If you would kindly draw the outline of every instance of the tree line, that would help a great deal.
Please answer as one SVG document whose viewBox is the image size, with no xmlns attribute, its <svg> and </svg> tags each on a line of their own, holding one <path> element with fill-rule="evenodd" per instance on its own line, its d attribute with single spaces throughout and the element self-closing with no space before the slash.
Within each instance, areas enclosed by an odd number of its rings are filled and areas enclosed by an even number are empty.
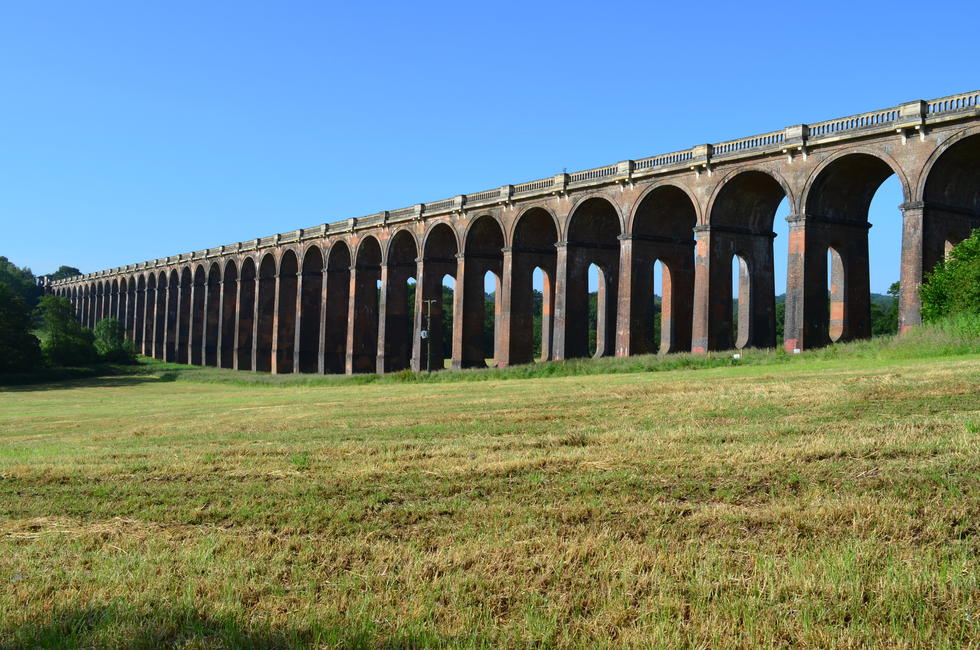
<svg viewBox="0 0 980 650">
<path fill-rule="evenodd" d="M 0 256 L 0 374 L 25 373 L 45 367 L 70 367 L 89 366 L 101 363 L 135 363 L 135 351 L 131 343 L 126 340 L 123 325 L 115 318 L 102 319 L 93 329 L 85 328 L 76 317 L 74 308 L 68 299 L 44 293 L 39 281 L 46 278 L 53 281 L 79 275 L 80 271 L 74 267 L 62 266 L 51 275 L 36 277 L 28 267 L 18 267 L 5 257 Z"/>
</svg>

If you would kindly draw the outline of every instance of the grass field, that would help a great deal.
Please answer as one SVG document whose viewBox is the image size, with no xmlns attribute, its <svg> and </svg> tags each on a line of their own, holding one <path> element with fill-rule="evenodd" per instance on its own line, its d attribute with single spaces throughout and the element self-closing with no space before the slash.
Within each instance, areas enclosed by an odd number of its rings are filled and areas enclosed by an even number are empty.
<svg viewBox="0 0 980 650">
<path fill-rule="evenodd" d="M 483 381 L 358 383 L 265 378 L 150 366 L 146 373 L 0 390 L 0 647 L 470 646 L 619 647 L 975 647 L 980 634 L 980 354 L 916 357 L 898 354 L 827 354 L 823 356 L 663 372 L 628 372 L 519 379 L 489 376 Z"/>
</svg>

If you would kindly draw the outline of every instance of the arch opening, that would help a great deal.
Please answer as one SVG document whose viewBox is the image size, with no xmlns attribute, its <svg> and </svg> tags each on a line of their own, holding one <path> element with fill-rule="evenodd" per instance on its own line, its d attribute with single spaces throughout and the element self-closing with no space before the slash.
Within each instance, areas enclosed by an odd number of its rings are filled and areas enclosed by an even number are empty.
<svg viewBox="0 0 980 650">
<path fill-rule="evenodd" d="M 261 260 L 258 268 L 257 279 L 257 295 L 255 311 L 255 330 L 252 354 L 253 358 L 252 370 L 262 372 L 271 372 L 273 364 L 273 355 L 275 344 L 275 331 L 277 270 L 275 258 L 271 253 L 267 253 Z"/>
<path fill-rule="evenodd" d="M 135 278 L 131 277 L 123 280 L 122 286 L 124 287 L 125 303 L 124 312 L 124 324 L 126 337 L 130 342 L 134 342 L 136 334 L 135 327 L 136 299 L 136 283 Z"/>
<path fill-rule="evenodd" d="M 187 359 L 191 365 L 204 365 L 204 355 L 203 345 L 205 329 L 205 320 L 207 316 L 205 299 L 206 275 L 204 265 L 196 265 L 190 280 L 189 313 L 189 331 Z"/>
<path fill-rule="evenodd" d="M 776 235 L 773 229 L 776 212 L 787 195 L 780 182 L 766 172 L 752 170 L 739 173 L 726 181 L 714 198 L 709 218 L 709 229 L 698 233 L 698 239 L 703 237 L 711 260 L 709 275 L 709 316 L 706 331 L 694 336 L 694 347 L 698 349 L 720 350 L 749 347 L 771 348 L 776 346 L 776 303 L 773 241 Z M 737 311 L 731 288 L 736 282 L 740 288 Z M 737 256 L 745 266 L 731 262 Z"/>
<path fill-rule="evenodd" d="M 674 185 L 664 185 L 654 189 L 643 198 L 635 210 L 629 242 L 632 267 L 630 294 L 630 340 L 626 350 L 629 354 L 686 351 L 690 351 L 694 298 L 694 230 L 697 218 L 695 205 L 686 192 Z"/>
<path fill-rule="evenodd" d="M 418 251 L 414 237 L 406 230 L 400 230 L 393 237 L 389 245 L 388 254 L 382 277 L 384 281 L 382 288 L 383 334 L 379 351 L 378 370 L 384 372 L 391 372 L 409 368 L 413 357 L 413 336 L 415 304 L 415 281 Z"/>
<path fill-rule="evenodd" d="M 167 274 L 161 271 L 157 279 L 156 304 L 154 315 L 154 357 L 160 359 L 166 359 L 166 354 L 167 340 L 166 336 L 170 310 L 169 309 L 169 295 L 172 294 Z"/>
<path fill-rule="evenodd" d="M 918 234 L 922 241 L 903 243 L 903 250 L 908 256 L 921 255 L 921 277 L 914 273 L 916 266 L 912 258 L 903 267 L 900 319 L 902 327 L 906 328 L 920 322 L 918 285 L 948 253 L 954 245 L 969 237 L 973 230 L 980 227 L 980 132 L 958 140 L 941 153 L 927 173 L 923 190 L 922 226 Z M 909 291 L 904 291 L 907 283 Z"/>
<path fill-rule="evenodd" d="M 203 315 L 202 350 L 202 365 L 218 367 L 218 355 L 221 326 L 221 278 L 220 269 L 216 261 L 210 265 L 204 279 Z"/>
<path fill-rule="evenodd" d="M 350 351 L 346 360 L 346 372 L 351 373 L 375 372 L 377 365 L 377 358 L 379 319 L 379 311 L 382 252 L 378 240 L 371 236 L 366 236 L 357 248 L 354 270 L 354 306 L 351 321 L 351 340 Z"/>
<path fill-rule="evenodd" d="M 254 259 L 247 257 L 242 261 L 238 285 L 238 314 L 236 338 L 236 370 L 250 370 L 254 369 L 253 358 L 253 327 L 256 315 L 256 299 L 257 271 Z"/>
<path fill-rule="evenodd" d="M 290 373 L 294 371 L 294 360 L 296 348 L 296 324 L 299 271 L 296 254 L 291 250 L 286 250 L 280 258 L 276 288 L 277 288 L 275 322 L 275 335 L 273 343 L 272 371 L 276 373 Z"/>
<path fill-rule="evenodd" d="M 145 335 L 146 295 L 147 290 L 146 283 L 146 279 L 144 275 L 139 275 L 133 283 L 135 286 L 135 294 L 133 324 L 133 337 L 134 349 L 141 354 L 147 354 L 144 347 Z"/>
<path fill-rule="evenodd" d="M 615 343 L 620 247 L 619 237 L 622 232 L 618 214 L 612 203 L 602 197 L 592 197 L 576 207 L 570 217 L 566 249 L 566 280 L 563 341 L 556 338 L 555 358 L 567 358 L 613 355 Z M 593 265 L 596 270 L 593 276 L 595 284 L 590 284 L 590 269 Z M 594 318 L 590 317 L 593 302 L 596 310 Z"/>
<path fill-rule="evenodd" d="M 669 328 L 664 328 L 664 287 L 670 284 L 664 263 L 657 258 L 652 265 L 652 294 L 650 298 L 650 310 L 652 314 L 652 320 L 651 327 L 652 331 L 651 346 L 651 352 L 657 353 L 670 351 L 670 338 L 668 334 Z"/>
<path fill-rule="evenodd" d="M 488 358 L 497 359 L 498 335 L 500 330 L 496 308 L 500 280 L 503 270 L 503 254 L 504 236 L 502 228 L 496 219 L 487 214 L 475 220 L 467 233 L 464 248 L 463 275 L 455 289 L 462 294 L 456 298 L 460 311 L 461 327 L 459 345 L 453 349 L 453 367 L 485 367 Z M 491 290 L 494 294 L 494 316 L 488 320 L 487 314 L 488 294 Z M 488 280 L 488 273 L 492 274 L 493 280 Z"/>
<path fill-rule="evenodd" d="M 218 351 L 218 366 L 224 368 L 234 368 L 237 364 L 237 327 L 239 304 L 239 293 L 238 270 L 234 260 L 228 260 L 223 268 L 220 296 L 219 338 L 217 343 Z"/>
<path fill-rule="evenodd" d="M 510 270 L 509 323 L 501 323 L 508 331 L 506 349 L 500 350 L 502 364 L 507 365 L 527 363 L 538 360 L 551 358 L 551 343 L 553 336 L 554 295 L 550 288 L 557 269 L 557 253 L 558 231 L 553 216 L 543 208 L 531 208 L 519 217 L 514 230 Z M 509 297 L 504 297 L 505 305 Z"/>
<path fill-rule="evenodd" d="M 299 330 L 296 363 L 296 371 L 303 373 L 323 372 L 320 344 L 320 334 L 323 291 L 324 259 L 319 247 L 314 246 L 309 248 L 303 258 L 299 304 Z"/>
<path fill-rule="evenodd" d="M 903 198 L 902 186 L 892 167 L 884 160 L 867 152 L 847 153 L 833 160 L 818 173 L 807 191 L 804 205 L 805 228 L 795 225 L 795 233 L 807 233 L 794 262 L 803 266 L 794 270 L 790 261 L 790 276 L 796 278 L 796 286 L 787 286 L 786 347 L 814 347 L 895 332 L 897 328 L 897 306 L 888 295 L 899 276 L 902 266 L 901 215 L 897 207 Z"/>
<path fill-rule="evenodd" d="M 321 334 L 324 352 L 324 371 L 331 373 L 344 373 L 347 346 L 350 302 L 350 278 L 352 262 L 350 250 L 344 241 L 337 241 L 331 247 L 327 258 L 326 277 L 326 302 L 324 318 L 324 329 Z"/>
<path fill-rule="evenodd" d="M 533 361 L 546 361 L 551 359 L 551 342 L 553 331 L 553 324 L 552 315 L 554 306 L 553 275 L 540 266 L 535 266 L 532 273 L 532 312 L 533 316 L 532 331 L 532 350 L 535 355 Z"/>
<path fill-rule="evenodd" d="M 458 247 L 454 231 L 448 224 L 440 223 L 433 227 L 424 241 L 423 248 L 421 276 L 416 291 L 414 340 L 412 367 L 416 370 L 439 370 L 444 368 L 446 360 L 452 352 L 454 294 Z"/>
</svg>

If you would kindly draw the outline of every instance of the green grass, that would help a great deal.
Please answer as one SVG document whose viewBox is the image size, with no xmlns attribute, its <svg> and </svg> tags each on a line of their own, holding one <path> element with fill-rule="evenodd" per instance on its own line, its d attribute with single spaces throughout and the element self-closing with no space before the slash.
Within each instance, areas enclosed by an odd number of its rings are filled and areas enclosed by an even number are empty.
<svg viewBox="0 0 980 650">
<path fill-rule="evenodd" d="M 735 365 L 729 355 L 658 357 L 377 378 L 280 377 L 149 363 L 123 374 L 0 388 L 0 647 L 324 647 L 868 647 L 970 647 L 980 635 L 980 496 L 980 348 L 960 331 L 924 330 L 909 337 L 858 343 L 797 356 L 752 351 Z"/>
</svg>

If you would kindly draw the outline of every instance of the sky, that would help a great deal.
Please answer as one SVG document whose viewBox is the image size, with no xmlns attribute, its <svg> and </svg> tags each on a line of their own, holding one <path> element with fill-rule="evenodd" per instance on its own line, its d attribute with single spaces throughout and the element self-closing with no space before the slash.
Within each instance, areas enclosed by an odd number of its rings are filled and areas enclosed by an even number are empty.
<svg viewBox="0 0 980 650">
<path fill-rule="evenodd" d="M 980 3 L 731 3 L 412 3 L 246 2 L 0 2 L 0 254 L 41 274 L 66 264 L 90 272 L 552 175 L 846 115 L 980 88 L 980 54 L 976 39 Z M 883 293 L 898 276 L 901 195 L 893 178 L 876 194 L 871 213 L 872 290 Z M 785 289 L 786 224 L 776 216 L 776 292 Z"/>
</svg>

